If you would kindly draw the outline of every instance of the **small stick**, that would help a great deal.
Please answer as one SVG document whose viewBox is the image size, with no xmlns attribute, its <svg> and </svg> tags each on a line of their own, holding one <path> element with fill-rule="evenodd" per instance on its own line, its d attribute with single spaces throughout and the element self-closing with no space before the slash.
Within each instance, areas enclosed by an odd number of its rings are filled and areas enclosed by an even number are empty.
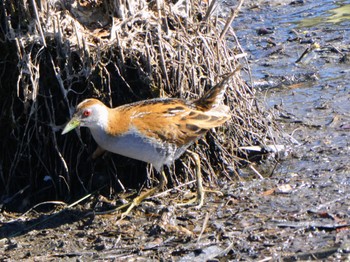
<svg viewBox="0 0 350 262">
<path fill-rule="evenodd" d="M 307 47 L 305 51 L 302 54 L 295 62 L 296 63 L 302 62 L 301 61 L 305 56 L 306 58 L 306 55 L 310 53 L 314 50 L 319 48 L 319 44 L 315 43 Z"/>
<path fill-rule="evenodd" d="M 162 32 L 161 25 L 162 18 L 161 9 L 161 3 L 163 3 L 159 0 L 157 0 L 158 17 L 159 21 L 158 26 L 158 44 L 159 48 L 160 64 L 161 68 L 163 72 L 163 76 L 164 76 L 166 82 L 166 86 L 170 86 L 168 75 L 167 76 L 166 63 L 164 57 L 163 49 L 163 45 L 162 40 L 163 40 L 161 32 Z"/>
<path fill-rule="evenodd" d="M 47 47 L 45 39 L 42 28 L 39 18 L 39 16 L 36 3 L 35 0 L 32 0 L 32 2 L 36 18 L 38 27 L 42 41 L 42 42 L 45 48 L 46 47 Z"/>
<path fill-rule="evenodd" d="M 197 242 L 198 244 L 207 226 L 209 219 L 209 212 L 207 212 L 203 222 L 202 229 L 198 237 Z"/>
<path fill-rule="evenodd" d="M 181 184 L 177 186 L 164 191 L 154 195 L 153 197 L 155 198 L 163 196 L 167 194 L 171 191 L 173 190 L 177 190 L 180 191 L 180 188 L 185 186 L 190 185 L 196 182 L 196 180 L 191 180 L 193 181 L 190 181 L 186 183 Z"/>
<path fill-rule="evenodd" d="M 251 165 L 248 166 L 253 170 L 253 171 L 260 179 L 264 179 L 264 177 Z"/>
<path fill-rule="evenodd" d="M 203 19 L 204 22 L 206 22 L 210 16 L 214 8 L 217 1 L 218 0 L 212 0 L 209 6 L 204 18 Z"/>
<path fill-rule="evenodd" d="M 238 14 L 239 10 L 240 12 L 241 7 L 243 4 L 244 0 L 240 0 L 240 1 L 236 9 L 231 9 L 231 17 L 228 19 L 222 32 L 219 39 L 222 40 L 226 34 L 233 21 Z"/>
</svg>

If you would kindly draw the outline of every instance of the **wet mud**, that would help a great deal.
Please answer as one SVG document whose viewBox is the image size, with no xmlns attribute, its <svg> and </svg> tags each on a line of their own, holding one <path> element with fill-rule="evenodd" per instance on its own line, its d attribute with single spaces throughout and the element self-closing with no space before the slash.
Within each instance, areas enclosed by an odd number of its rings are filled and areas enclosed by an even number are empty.
<svg viewBox="0 0 350 262">
<path fill-rule="evenodd" d="M 275 112 L 288 138 L 287 150 L 279 161 L 270 160 L 268 171 L 262 173 L 264 178 L 257 176 L 250 170 L 242 170 L 242 177 L 237 181 L 220 185 L 220 194 L 207 192 L 205 205 L 200 209 L 178 206 L 174 202 L 179 200 L 180 191 L 188 190 L 188 185 L 166 191 L 145 201 L 123 220 L 119 221 L 114 214 L 98 215 L 92 211 L 110 204 L 96 195 L 92 195 L 77 205 L 65 206 L 61 203 L 55 203 L 56 209 L 45 207 L 49 213 L 38 207 L 23 215 L 1 212 L 0 217 L 0 255 L 2 261 L 91 261 L 96 260 L 121 261 L 272 261 L 322 260 L 335 261 L 348 259 L 350 254 L 350 166 L 349 162 L 350 148 L 350 137 L 349 36 L 350 22 L 342 14 L 342 9 L 350 5 L 348 1 L 325 1 L 318 3 L 310 1 L 247 1 L 233 24 L 242 45 L 245 49 L 252 72 L 252 83 L 259 91 L 260 100 Z M 204 184 L 210 187 L 210 180 Z"/>
</svg>

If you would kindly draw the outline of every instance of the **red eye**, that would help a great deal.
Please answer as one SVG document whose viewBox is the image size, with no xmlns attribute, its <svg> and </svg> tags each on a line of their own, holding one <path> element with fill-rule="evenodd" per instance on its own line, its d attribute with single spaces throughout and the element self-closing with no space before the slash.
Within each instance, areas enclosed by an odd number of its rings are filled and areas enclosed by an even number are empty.
<svg viewBox="0 0 350 262">
<path fill-rule="evenodd" d="M 90 110 L 86 110 L 83 112 L 83 116 L 86 117 L 90 116 L 91 115 L 91 111 Z"/>
</svg>

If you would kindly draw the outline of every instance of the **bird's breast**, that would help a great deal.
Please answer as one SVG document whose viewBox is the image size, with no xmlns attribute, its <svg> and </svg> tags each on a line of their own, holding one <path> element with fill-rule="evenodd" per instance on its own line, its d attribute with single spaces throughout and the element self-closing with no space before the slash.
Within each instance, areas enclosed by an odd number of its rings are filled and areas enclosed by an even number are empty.
<svg viewBox="0 0 350 262">
<path fill-rule="evenodd" d="M 152 164 L 156 170 L 160 171 L 163 165 L 170 165 L 179 155 L 179 149 L 176 145 L 168 143 L 163 142 L 157 139 L 151 138 L 143 135 L 135 131 L 129 131 L 123 134 L 115 136 L 109 135 L 105 132 L 99 129 L 90 129 L 93 136 L 98 145 L 104 149 L 111 152 L 142 161 Z"/>
</svg>

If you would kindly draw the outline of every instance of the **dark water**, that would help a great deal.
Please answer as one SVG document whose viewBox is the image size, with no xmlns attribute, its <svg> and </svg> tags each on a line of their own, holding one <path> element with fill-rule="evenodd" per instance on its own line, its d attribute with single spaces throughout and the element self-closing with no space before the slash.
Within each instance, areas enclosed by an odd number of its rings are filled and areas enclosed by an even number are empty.
<svg viewBox="0 0 350 262">
<path fill-rule="evenodd" d="M 302 5 L 292 5 L 287 3 L 293 1 L 280 1 L 286 3 L 281 5 L 273 5 L 274 1 L 270 1 L 272 6 L 266 6 L 261 5 L 263 8 L 252 11 L 243 9 L 238 18 L 234 21 L 233 26 L 237 34 L 242 45 L 249 54 L 252 61 L 257 60 L 261 63 L 265 57 L 269 52 L 267 38 L 271 38 L 277 44 L 286 44 L 286 56 L 280 56 L 273 61 L 269 61 L 274 71 L 268 70 L 270 74 L 285 74 L 287 70 L 291 72 L 297 72 L 304 69 L 297 68 L 294 63 L 304 50 L 304 45 L 295 46 L 291 49 L 288 48 L 288 41 L 295 37 L 294 29 L 301 37 L 305 36 L 305 40 L 311 39 L 316 42 L 320 43 L 322 47 L 334 44 L 348 44 L 350 37 L 350 11 L 347 15 L 346 13 L 350 8 L 350 1 L 307 1 Z M 322 75 L 322 78 L 329 78 L 340 77 L 334 74 L 333 66 L 327 68 L 323 60 L 310 61 L 312 65 L 317 67 Z M 264 77 L 267 68 L 261 68 L 258 64 L 252 63 L 253 75 L 258 78 Z M 265 36 L 259 36 L 256 31 L 258 28 L 268 28 L 272 29 L 273 33 Z M 349 66 L 340 67 L 338 71 L 349 69 Z"/>
<path fill-rule="evenodd" d="M 285 77 L 292 79 L 292 81 L 264 89 L 261 96 L 269 108 L 275 105 L 282 105 L 283 109 L 305 123 L 321 126 L 316 130 L 310 130 L 318 144 L 322 138 L 328 137 L 329 141 L 333 146 L 349 148 L 349 131 L 346 127 L 350 122 L 350 63 L 348 59 L 350 44 L 350 1 L 306 1 L 302 4 L 289 4 L 293 1 L 278 1 L 284 4 L 279 4 L 271 0 L 269 5 L 257 4 L 258 8 L 253 8 L 248 2 L 249 9 L 243 9 L 238 18 L 234 21 L 233 26 L 238 37 L 243 47 L 248 54 L 248 58 L 253 76 L 253 82 L 263 79 L 273 82 Z M 301 63 L 295 63 L 303 52 L 313 43 L 317 43 L 318 47 L 304 58 Z M 259 29 L 271 30 L 269 34 L 258 34 Z M 310 79 L 304 75 L 312 75 L 312 79 Z M 273 51 L 280 48 L 279 52 Z"/>
<path fill-rule="evenodd" d="M 235 20 L 233 26 L 242 46 L 246 51 L 253 78 L 252 85 L 259 90 L 258 95 L 268 108 L 278 106 L 281 110 L 280 123 L 286 133 L 296 140 L 286 145 L 292 147 L 292 157 L 280 163 L 271 178 L 256 182 L 256 188 L 260 189 L 264 184 L 274 180 L 286 184 L 296 190 L 285 196 L 272 196 L 260 200 L 259 206 L 266 206 L 256 212 L 261 214 L 265 211 L 286 214 L 280 217 L 291 223 L 297 216 L 297 221 L 309 223 L 319 219 L 323 225 L 328 221 L 317 215 L 313 217 L 312 212 L 324 212 L 334 218 L 341 217 L 346 221 L 350 221 L 349 201 L 350 197 L 350 120 L 350 1 L 304 1 L 300 4 L 291 4 L 293 1 L 246 1 L 243 10 Z M 348 232 L 315 230 L 309 236 L 306 232 L 296 233 L 289 233 L 289 241 L 282 245 L 280 249 L 295 254 L 318 252 L 319 257 L 328 261 L 341 261 L 348 256 L 347 245 L 350 241 Z M 314 47 L 300 62 L 296 62 L 306 49 Z M 335 255 L 337 250 L 341 250 L 332 258 L 323 251 L 329 247 Z M 266 221 L 273 221 L 277 214 Z M 301 255 L 295 259 L 307 259 Z M 314 259 L 318 256 L 311 256 L 307 258 Z"/>
</svg>

